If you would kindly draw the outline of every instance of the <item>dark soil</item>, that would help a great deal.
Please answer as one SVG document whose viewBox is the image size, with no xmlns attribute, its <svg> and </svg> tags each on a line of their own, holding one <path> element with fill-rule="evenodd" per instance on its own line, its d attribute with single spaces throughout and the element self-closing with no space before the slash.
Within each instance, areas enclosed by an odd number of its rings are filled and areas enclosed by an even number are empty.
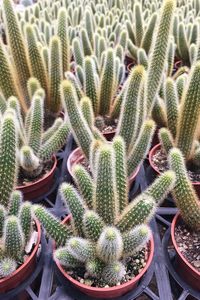
<svg viewBox="0 0 200 300">
<path fill-rule="evenodd" d="M 167 157 L 165 153 L 161 148 L 160 150 L 158 150 L 152 158 L 154 165 L 159 172 L 161 173 L 169 169 L 167 158 Z M 188 169 L 188 175 L 191 181 L 194 182 L 199 182 L 200 180 L 200 168 L 196 169 L 191 166 Z"/>
<path fill-rule="evenodd" d="M 126 273 L 122 279 L 117 285 L 120 285 L 131 280 L 139 274 L 143 269 L 146 265 L 147 259 L 148 261 L 149 251 L 148 247 L 146 247 L 133 256 L 126 259 L 125 262 L 126 269 Z M 95 279 L 89 276 L 84 267 L 81 267 L 74 270 L 66 270 L 67 273 L 73 278 L 81 283 L 85 284 L 92 287 L 100 287 L 98 288 L 110 287 L 105 283 L 103 278 L 101 278 Z"/>
<path fill-rule="evenodd" d="M 175 238 L 180 251 L 182 254 L 191 265 L 199 272 L 200 272 L 200 230 L 196 231 L 195 232 L 189 229 L 184 223 L 180 223 L 175 229 Z"/>
<path fill-rule="evenodd" d="M 39 175 L 34 178 L 31 178 L 25 175 L 22 168 L 20 168 L 20 171 L 18 177 L 18 181 L 17 185 L 20 186 L 25 186 L 35 182 L 44 177 L 51 171 L 53 165 L 53 161 L 51 160 L 52 161 L 48 161 L 44 163 L 43 164 L 42 171 Z"/>
</svg>

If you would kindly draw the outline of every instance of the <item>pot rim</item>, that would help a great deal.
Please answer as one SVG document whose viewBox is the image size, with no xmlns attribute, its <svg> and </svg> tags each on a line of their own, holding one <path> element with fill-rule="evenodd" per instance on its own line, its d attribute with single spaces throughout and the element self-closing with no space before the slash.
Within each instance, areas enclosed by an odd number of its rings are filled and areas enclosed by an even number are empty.
<svg viewBox="0 0 200 300">
<path fill-rule="evenodd" d="M 38 250 L 41 239 L 41 227 L 39 222 L 35 217 L 34 220 L 37 230 L 38 234 L 37 241 L 31 254 L 25 262 L 10 275 L 4 278 L 0 279 L 0 285 L 5 283 L 5 282 L 10 280 L 13 276 L 14 277 L 24 269 L 30 262 L 36 254 L 37 250 Z"/>
<path fill-rule="evenodd" d="M 67 160 L 67 167 L 68 171 L 72 178 L 73 178 L 72 170 L 72 166 L 71 161 L 74 155 L 79 154 L 80 151 L 80 155 L 79 156 L 81 160 L 82 156 L 84 159 L 84 153 L 83 155 L 82 151 L 80 147 L 78 147 L 74 149 L 70 154 Z M 140 165 L 139 165 L 134 172 L 130 175 L 128 179 L 130 180 L 134 180 L 138 174 L 140 170 Z"/>
<path fill-rule="evenodd" d="M 194 273 L 200 277 L 200 272 L 197 271 L 188 261 L 183 255 L 180 251 L 177 244 L 175 237 L 175 228 L 178 222 L 181 218 L 181 215 L 179 211 L 174 217 L 171 225 L 171 237 L 173 245 L 176 251 L 179 256 L 184 262 Z"/>
<path fill-rule="evenodd" d="M 19 190 L 19 189 L 24 191 L 25 190 L 33 186 L 35 186 L 49 177 L 53 174 L 56 168 L 57 164 L 57 159 L 55 153 L 52 157 L 53 165 L 50 171 L 41 178 L 34 182 L 31 182 L 26 185 L 21 185 L 16 187 L 17 190 Z"/>
<path fill-rule="evenodd" d="M 153 236 L 151 236 L 151 238 L 149 242 L 149 250 L 150 248 L 149 254 L 146 265 L 138 275 L 127 282 L 117 286 L 106 288 L 91 287 L 81 283 L 78 281 L 74 279 L 69 275 L 67 273 L 57 259 L 54 258 L 55 263 L 59 270 L 65 278 L 66 278 L 73 284 L 81 289 L 89 290 L 95 292 L 104 292 L 110 291 L 108 292 L 117 291 L 123 288 L 138 282 L 140 278 L 144 275 L 150 266 L 152 262 L 154 254 L 154 243 Z M 70 220 L 71 216 L 69 215 L 61 222 L 64 224 Z M 54 250 L 55 252 L 55 248 L 56 248 L 55 246 Z"/>
<path fill-rule="evenodd" d="M 154 164 L 152 159 L 154 154 L 157 152 L 155 151 L 161 149 L 161 143 L 160 143 L 156 145 L 150 150 L 149 155 L 149 162 L 151 166 L 154 170 L 155 171 L 160 175 L 163 174 L 156 168 L 155 164 Z M 192 183 L 192 185 L 200 185 L 200 181 L 191 181 Z"/>
</svg>

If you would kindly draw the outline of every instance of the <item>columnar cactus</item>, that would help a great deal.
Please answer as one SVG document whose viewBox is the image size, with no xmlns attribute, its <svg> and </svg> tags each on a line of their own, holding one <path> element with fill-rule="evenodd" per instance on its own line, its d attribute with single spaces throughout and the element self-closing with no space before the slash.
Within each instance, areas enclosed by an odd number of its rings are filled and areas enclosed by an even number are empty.
<svg viewBox="0 0 200 300">
<path fill-rule="evenodd" d="M 152 45 L 152 54 L 151 54 L 148 68 L 146 85 L 145 90 L 145 96 L 147 103 L 148 111 L 151 110 L 155 101 L 155 97 L 160 87 L 162 76 L 167 58 L 168 47 L 170 39 L 170 35 L 172 27 L 173 17 L 175 9 L 175 0 L 164 0 L 163 5 L 159 22 L 157 33 Z"/>
<path fill-rule="evenodd" d="M 174 187 L 175 176 L 172 171 L 166 173 L 161 176 L 152 187 L 128 204 L 126 168 L 125 151 L 125 147 L 124 142 L 121 137 L 116 137 L 113 143 L 106 145 L 102 142 L 98 149 L 95 161 L 95 167 L 92 168 L 93 181 L 82 167 L 75 167 L 76 179 L 80 188 L 80 194 L 83 195 L 83 200 L 79 195 L 74 187 L 64 182 L 60 187 L 62 199 L 71 213 L 70 224 L 66 225 L 62 225 L 54 221 L 53 217 L 41 207 L 37 205 L 33 205 L 33 211 L 46 228 L 48 234 L 52 236 L 57 241 L 62 238 L 62 242 L 65 246 L 55 251 L 54 258 L 67 268 L 72 269 L 85 266 L 85 269 L 91 277 L 101 279 L 110 286 L 113 286 L 122 280 L 126 272 L 125 258 L 130 257 L 146 246 L 151 236 L 151 230 L 147 224 L 150 220 L 155 212 L 158 203 Z M 64 243 L 64 236 L 61 231 L 61 226 L 67 230 L 72 227 L 73 232 L 68 236 Z M 125 198 L 121 207 L 121 211 L 115 208 L 120 204 L 120 195 Z M 83 184 L 87 179 L 91 188 L 87 190 L 83 188 Z M 121 164 L 117 171 L 118 165 L 118 159 Z M 91 205 L 92 209 L 87 206 Z"/>
<path fill-rule="evenodd" d="M 173 190 L 173 195 L 176 202 L 177 206 L 180 210 L 181 215 L 185 223 L 194 230 L 198 230 L 200 227 L 200 203 L 195 191 L 189 178 L 187 172 L 183 155 L 179 149 L 173 148 L 170 152 L 169 157 L 169 161 L 171 169 L 175 172 L 176 176 L 176 184 Z"/>
</svg>

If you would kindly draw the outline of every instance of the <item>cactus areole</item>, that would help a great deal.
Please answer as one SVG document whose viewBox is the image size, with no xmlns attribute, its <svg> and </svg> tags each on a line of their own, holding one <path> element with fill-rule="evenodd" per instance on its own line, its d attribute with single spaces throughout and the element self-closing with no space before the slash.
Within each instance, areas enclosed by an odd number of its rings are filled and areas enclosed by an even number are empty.
<svg viewBox="0 0 200 300">
<path fill-rule="evenodd" d="M 65 277 L 67 281 L 68 281 L 79 290 L 85 294 L 92 297 L 98 298 L 111 299 L 122 296 L 131 290 L 135 287 L 136 287 L 138 282 L 146 272 L 148 269 L 151 263 L 153 258 L 154 248 L 154 242 L 152 237 L 149 242 L 149 255 L 147 260 L 146 265 L 143 269 L 137 276 L 125 283 L 121 284 L 122 285 L 106 288 L 101 288 L 93 287 L 83 284 L 76 280 L 71 277 L 62 266 L 58 260 L 55 260 L 56 265 L 61 274 Z M 62 224 L 69 224 L 71 216 L 67 216 L 62 222 Z M 56 248 L 56 244 L 55 243 L 54 248 L 55 249 Z"/>
</svg>

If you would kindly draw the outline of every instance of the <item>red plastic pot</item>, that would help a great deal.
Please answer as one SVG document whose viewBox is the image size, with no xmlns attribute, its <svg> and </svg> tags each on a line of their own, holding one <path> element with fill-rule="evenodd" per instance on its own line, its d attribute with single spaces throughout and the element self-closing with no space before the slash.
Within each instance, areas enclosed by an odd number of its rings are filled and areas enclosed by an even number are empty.
<svg viewBox="0 0 200 300">
<path fill-rule="evenodd" d="M 177 60 L 174 65 L 174 68 L 177 70 L 183 66 L 183 62 L 181 60 Z"/>
<path fill-rule="evenodd" d="M 159 151 L 161 148 L 161 144 L 157 144 L 157 145 L 153 147 L 149 153 L 149 162 L 152 168 L 155 172 L 156 173 L 159 175 L 161 174 L 156 165 L 154 164 L 153 159 L 153 158 L 157 151 Z M 192 182 L 193 187 L 194 187 L 197 194 L 200 199 L 200 182 Z"/>
<path fill-rule="evenodd" d="M 131 62 L 131 63 L 127 65 L 127 69 L 129 73 L 130 73 L 132 69 L 135 65 L 135 62 Z"/>
<path fill-rule="evenodd" d="M 103 135 L 106 139 L 108 141 L 112 141 L 112 140 L 114 137 L 116 133 L 116 129 L 114 129 L 103 133 Z"/>
<path fill-rule="evenodd" d="M 56 169 L 57 164 L 57 160 L 55 154 L 52 159 L 53 160 L 53 164 L 52 168 L 49 173 L 48 172 L 45 176 L 38 180 L 34 182 L 31 182 L 26 185 L 21 186 L 17 186 L 17 188 L 16 189 L 21 191 L 23 193 L 25 201 L 26 200 L 33 200 L 38 198 L 44 195 L 50 190 L 54 183 L 54 177 Z"/>
<path fill-rule="evenodd" d="M 13 273 L 9 276 L 2 279 L 0 279 L 0 293 L 4 293 L 9 291 L 10 290 L 15 288 L 21 284 L 25 279 L 29 277 L 34 270 L 36 265 L 37 259 L 37 253 L 41 239 L 41 229 L 40 224 L 35 218 L 35 224 L 37 229 L 38 235 L 38 237 L 37 242 L 31 254 L 28 258 L 23 265 L 22 265 Z"/>
<path fill-rule="evenodd" d="M 80 148 L 76 148 L 69 156 L 68 160 L 67 161 L 67 168 L 72 178 L 73 178 L 73 174 L 72 172 L 73 166 L 77 164 L 81 164 L 84 161 L 85 157 L 82 152 Z M 140 169 L 140 167 L 138 167 L 135 172 L 132 173 L 129 177 L 129 186 L 131 186 L 133 182 L 134 182 L 137 175 Z"/>
<path fill-rule="evenodd" d="M 138 275 L 128 282 L 123 284 L 122 285 L 108 288 L 97 288 L 88 286 L 79 282 L 74 279 L 69 275 L 67 273 L 63 268 L 60 263 L 56 260 L 55 261 L 57 267 L 63 276 L 75 287 L 82 292 L 87 295 L 95 298 L 106 299 L 111 299 L 122 296 L 123 295 L 132 290 L 137 286 L 138 282 L 148 269 L 152 261 L 154 252 L 154 242 L 152 237 L 149 243 L 149 256 L 145 267 L 144 268 Z M 67 216 L 63 221 L 62 223 L 65 224 L 69 222 L 70 220 L 70 216 Z"/>
<path fill-rule="evenodd" d="M 175 229 L 181 219 L 181 217 L 180 213 L 177 213 L 174 218 L 171 225 L 171 236 L 172 242 L 176 252 L 176 259 L 177 257 L 176 264 L 176 270 L 178 274 L 182 277 L 184 281 L 188 283 L 191 287 L 199 291 L 200 291 L 200 272 L 197 271 L 186 259 L 182 254 L 180 251 L 178 246 L 176 242 L 175 235 Z"/>
</svg>

